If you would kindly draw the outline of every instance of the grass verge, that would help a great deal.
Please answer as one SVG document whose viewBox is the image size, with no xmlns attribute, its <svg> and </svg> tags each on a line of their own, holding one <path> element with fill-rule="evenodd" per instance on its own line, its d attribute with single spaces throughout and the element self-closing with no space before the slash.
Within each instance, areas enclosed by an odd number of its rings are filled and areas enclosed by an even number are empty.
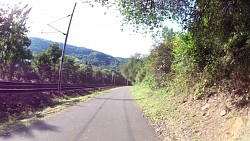
<svg viewBox="0 0 250 141">
<path fill-rule="evenodd" d="M 176 101 L 173 101 L 173 96 L 169 94 L 167 94 L 163 91 L 162 90 L 154 91 L 148 88 L 140 86 L 132 86 L 131 91 L 132 95 L 141 109 L 145 117 L 149 119 L 150 124 L 154 126 L 156 133 L 158 134 L 159 140 L 166 140 L 164 139 L 166 136 L 173 139 L 173 133 L 169 131 L 166 130 L 170 129 L 166 126 L 173 124 L 177 121 L 179 116 L 177 111 L 176 113 L 177 104 L 176 106 Z M 166 121 L 168 121 L 168 124 L 166 124 Z"/>
<path fill-rule="evenodd" d="M 71 97 L 72 96 L 65 96 L 62 98 L 58 97 L 54 99 L 53 100 L 55 104 L 55 106 L 51 107 L 50 106 L 40 111 L 35 111 L 35 115 L 39 117 L 44 117 L 48 115 L 53 113 L 58 112 L 71 106 L 73 106 L 79 103 L 80 102 L 85 102 L 92 99 L 97 96 L 101 95 L 110 91 L 111 89 L 108 90 L 96 91 L 86 95 L 79 95 Z"/>
</svg>

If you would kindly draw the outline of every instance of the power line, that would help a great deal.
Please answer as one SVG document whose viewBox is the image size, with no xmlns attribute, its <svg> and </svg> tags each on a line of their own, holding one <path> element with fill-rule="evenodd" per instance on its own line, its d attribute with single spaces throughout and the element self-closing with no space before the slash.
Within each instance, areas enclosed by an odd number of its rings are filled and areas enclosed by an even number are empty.
<svg viewBox="0 0 250 141">
<path fill-rule="evenodd" d="M 54 32 L 42 32 L 44 31 L 38 33 L 47 34 L 54 33 L 58 33 L 58 31 Z"/>
<path fill-rule="evenodd" d="M 39 33 L 45 34 L 56 33 L 58 33 L 59 32 L 63 34 L 64 35 L 66 35 L 66 33 L 65 33 L 51 25 L 51 24 L 59 21 L 71 16 L 71 14 L 68 15 L 53 21 L 47 24 L 47 25 L 57 31 L 55 32 L 43 32 L 43 31 Z"/>
<path fill-rule="evenodd" d="M 49 24 L 46 24 L 49 26 L 59 32 L 63 34 L 64 35 L 65 35 L 67 34 L 54 27 Z"/>
<path fill-rule="evenodd" d="M 71 14 L 70 14 L 66 16 L 58 19 L 49 23 L 50 24 L 51 24 L 64 19 L 71 16 Z"/>
<path fill-rule="evenodd" d="M 71 14 L 70 14 L 66 16 L 58 19 L 47 24 L 48 26 L 61 33 L 64 35 L 65 35 L 67 34 L 63 32 L 56 28 L 51 25 L 51 24 L 59 21 L 71 16 Z"/>
</svg>

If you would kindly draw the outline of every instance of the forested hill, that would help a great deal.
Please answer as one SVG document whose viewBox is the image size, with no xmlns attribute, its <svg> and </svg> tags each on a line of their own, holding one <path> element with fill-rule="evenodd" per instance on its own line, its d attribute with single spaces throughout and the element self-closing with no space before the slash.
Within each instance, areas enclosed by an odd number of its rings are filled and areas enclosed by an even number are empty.
<svg viewBox="0 0 250 141">
<path fill-rule="evenodd" d="M 114 70 L 118 71 L 118 70 L 122 64 L 127 62 L 128 58 L 114 57 L 110 55 L 83 47 L 79 47 L 71 45 L 67 45 L 67 47 L 65 51 L 66 55 L 76 58 L 78 62 L 83 63 L 87 62 L 92 64 L 94 66 L 102 67 L 110 69 L 114 69 Z M 31 44 L 29 48 L 32 51 L 33 55 L 37 54 L 48 49 L 49 45 L 54 42 L 40 38 L 30 37 L 31 41 Z M 57 43 L 60 47 L 61 48 L 63 47 L 63 43 Z"/>
</svg>

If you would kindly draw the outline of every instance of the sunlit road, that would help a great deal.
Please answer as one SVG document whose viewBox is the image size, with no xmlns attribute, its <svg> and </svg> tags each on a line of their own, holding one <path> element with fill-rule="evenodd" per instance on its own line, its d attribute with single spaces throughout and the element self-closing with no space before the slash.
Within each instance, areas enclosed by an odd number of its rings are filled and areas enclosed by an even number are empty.
<svg viewBox="0 0 250 141">
<path fill-rule="evenodd" d="M 6 136 L 0 137 L 0 141 L 68 141 L 156 141 L 155 135 L 153 129 L 146 121 L 142 116 L 142 114 L 140 110 L 131 96 L 129 91 L 129 87 L 121 87 L 123 88 L 116 89 L 108 93 L 98 97 L 88 102 L 83 103 L 79 104 L 61 112 L 48 117 L 41 121 L 33 123 L 30 127 L 21 128 L 18 130 L 10 133 Z"/>
</svg>

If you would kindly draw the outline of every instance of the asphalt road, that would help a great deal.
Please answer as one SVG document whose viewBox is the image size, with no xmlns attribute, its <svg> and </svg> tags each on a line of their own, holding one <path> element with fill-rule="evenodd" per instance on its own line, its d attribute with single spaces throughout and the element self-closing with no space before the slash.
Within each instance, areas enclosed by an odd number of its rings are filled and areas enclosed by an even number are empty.
<svg viewBox="0 0 250 141">
<path fill-rule="evenodd" d="M 32 124 L 28 127 L 23 127 L 17 130 L 12 132 L 5 136 L 0 137 L 0 141 L 156 141 L 155 134 L 152 127 L 148 124 L 145 118 L 144 119 L 140 110 L 131 96 L 129 91 L 129 87 L 123 87 L 114 90 L 108 93 L 95 98 L 93 100 L 83 103 L 79 104 L 61 112 L 55 114 L 40 121 L 36 122 Z"/>
</svg>

